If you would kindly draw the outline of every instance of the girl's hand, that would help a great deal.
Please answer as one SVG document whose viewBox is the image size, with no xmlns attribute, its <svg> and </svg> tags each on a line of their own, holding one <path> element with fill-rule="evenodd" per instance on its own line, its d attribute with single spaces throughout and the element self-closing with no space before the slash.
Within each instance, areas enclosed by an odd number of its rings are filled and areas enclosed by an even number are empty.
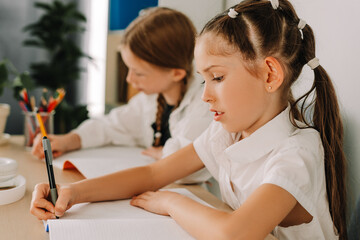
<svg viewBox="0 0 360 240">
<path fill-rule="evenodd" d="M 61 186 L 57 185 L 58 197 L 55 207 L 50 200 L 50 196 L 49 194 L 50 190 L 49 185 L 45 183 L 41 183 L 36 185 L 33 192 L 31 204 L 30 209 L 31 214 L 35 215 L 38 219 L 43 220 L 52 219 L 56 218 L 56 216 L 60 217 L 64 215 L 65 211 L 69 209 L 74 203 L 74 194 L 70 186 Z"/>
<path fill-rule="evenodd" d="M 73 133 L 67 133 L 69 134 L 61 135 L 56 135 L 50 134 L 46 137 L 49 139 L 51 146 L 53 154 L 54 159 L 55 158 L 60 156 L 66 152 L 73 150 L 78 149 L 81 147 L 80 138 L 77 134 Z M 42 138 L 41 134 L 38 134 L 35 138 L 31 153 L 40 159 L 44 159 L 44 152 L 42 144 Z"/>
<path fill-rule="evenodd" d="M 160 160 L 162 157 L 163 152 L 162 151 L 163 147 L 150 147 L 146 149 L 141 153 L 144 155 L 150 156 L 151 157 L 157 160 Z"/>
<path fill-rule="evenodd" d="M 31 152 L 32 154 L 40 159 L 42 159 L 45 157 L 42 143 L 42 136 L 41 134 L 37 134 L 34 140 Z M 57 150 L 59 147 L 60 146 L 58 138 L 62 138 L 61 137 L 49 134 L 47 137 L 49 139 L 53 153 L 53 157 L 56 157 L 61 155 L 62 153 L 61 151 L 57 151 Z"/>
<path fill-rule="evenodd" d="M 149 191 L 144 193 L 137 196 L 133 197 L 130 203 L 131 205 L 142 208 L 150 212 L 151 212 L 162 215 L 168 216 L 169 214 L 167 209 L 171 206 L 171 201 L 180 196 L 182 196 L 177 193 L 176 193 L 168 191 L 159 191 L 153 192 Z"/>
</svg>

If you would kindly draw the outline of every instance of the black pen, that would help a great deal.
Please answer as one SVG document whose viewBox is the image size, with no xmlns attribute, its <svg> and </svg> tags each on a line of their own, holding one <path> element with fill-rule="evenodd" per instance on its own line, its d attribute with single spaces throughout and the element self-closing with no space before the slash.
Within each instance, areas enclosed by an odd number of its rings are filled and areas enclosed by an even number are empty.
<svg viewBox="0 0 360 240">
<path fill-rule="evenodd" d="M 38 111 L 36 115 L 38 120 L 38 121 L 43 137 L 42 141 L 44 152 L 47 170 L 49 182 L 50 190 L 50 195 L 51 201 L 55 207 L 55 205 L 58 197 L 54 174 L 53 170 L 52 159 L 53 159 L 50 141 L 47 137 L 46 131 L 41 117 L 39 112 Z M 58 218 L 57 215 L 56 218 Z"/>
<path fill-rule="evenodd" d="M 49 179 L 50 191 L 51 200 L 54 206 L 56 202 L 58 197 L 57 192 L 54 174 L 53 170 L 52 159 L 52 152 L 50 142 L 49 140 L 45 135 L 42 140 L 44 151 L 45 158 L 48 176 Z"/>
</svg>

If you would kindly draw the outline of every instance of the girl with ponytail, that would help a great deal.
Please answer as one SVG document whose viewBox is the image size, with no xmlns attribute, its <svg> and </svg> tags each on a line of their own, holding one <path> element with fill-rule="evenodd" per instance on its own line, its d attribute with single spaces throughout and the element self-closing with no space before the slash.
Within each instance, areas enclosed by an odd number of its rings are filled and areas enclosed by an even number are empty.
<svg viewBox="0 0 360 240">
<path fill-rule="evenodd" d="M 271 232 L 279 239 L 347 239 L 346 224 L 345 158 L 343 151 L 343 132 L 335 90 L 329 77 L 316 57 L 314 36 L 310 26 L 298 17 L 289 0 L 245 0 L 209 21 L 204 27 L 196 41 L 195 56 L 197 71 L 204 77 L 204 91 L 201 99 L 210 105 L 214 120 L 205 132 L 192 143 L 168 157 L 142 169 L 133 169 L 103 178 L 101 182 L 121 182 L 118 198 L 128 197 L 143 192 L 132 199 L 131 204 L 162 215 L 169 215 L 196 239 L 263 239 Z M 234 211 L 230 213 L 215 210 L 172 192 L 154 191 L 171 182 L 205 167 L 218 180 L 222 198 Z M 314 83 L 310 90 L 298 99 L 294 99 L 291 89 L 306 64 L 314 71 Z M 83 181 L 66 188 L 72 194 L 66 195 L 70 202 L 87 192 L 96 192 L 100 187 L 93 187 L 94 181 Z M 48 192 L 48 185 L 40 185 L 35 191 L 34 196 L 46 197 L 42 192 Z M 79 201 L 106 199 L 111 195 L 111 186 L 103 197 L 90 196 Z M 38 206 L 32 205 L 32 211 L 36 214 Z M 68 205 L 62 205 L 60 209 L 66 209 Z M 142 179 L 134 178 L 141 174 Z"/>
</svg>

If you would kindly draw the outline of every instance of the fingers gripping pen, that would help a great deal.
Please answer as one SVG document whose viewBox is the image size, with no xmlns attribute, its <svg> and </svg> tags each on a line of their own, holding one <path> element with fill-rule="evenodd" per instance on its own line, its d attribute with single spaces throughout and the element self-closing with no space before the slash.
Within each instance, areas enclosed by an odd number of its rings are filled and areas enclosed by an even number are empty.
<svg viewBox="0 0 360 240">
<path fill-rule="evenodd" d="M 56 200 L 57 202 L 57 196 L 58 198 L 57 192 L 54 174 L 53 170 L 52 159 L 52 152 L 50 142 L 49 140 L 45 135 L 42 140 L 45 158 L 48 176 L 50 188 L 50 193 L 51 201 L 55 207 Z"/>
<path fill-rule="evenodd" d="M 48 176 L 50 189 L 50 193 L 51 201 L 55 207 L 55 205 L 58 197 L 55 180 L 53 169 L 52 160 L 53 159 L 51 145 L 49 140 L 47 137 L 46 129 L 45 128 L 41 117 L 39 112 L 38 110 L 36 115 L 41 132 L 43 136 L 42 141 L 45 158 Z M 57 215 L 56 218 L 58 218 Z"/>
</svg>

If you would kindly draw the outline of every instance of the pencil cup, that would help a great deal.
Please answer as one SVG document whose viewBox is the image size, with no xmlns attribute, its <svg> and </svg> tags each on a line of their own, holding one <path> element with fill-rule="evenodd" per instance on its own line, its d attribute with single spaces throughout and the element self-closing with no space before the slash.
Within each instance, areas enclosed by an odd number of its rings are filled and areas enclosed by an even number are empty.
<svg viewBox="0 0 360 240">
<path fill-rule="evenodd" d="M 37 123 L 36 112 L 23 112 L 24 116 L 24 128 L 25 142 L 25 146 L 27 149 L 31 149 L 35 137 L 40 131 L 39 124 Z M 48 134 L 53 134 L 54 132 L 54 116 L 55 112 L 53 111 L 49 113 L 47 112 L 40 112 L 40 115 L 44 124 L 45 129 Z"/>
</svg>

